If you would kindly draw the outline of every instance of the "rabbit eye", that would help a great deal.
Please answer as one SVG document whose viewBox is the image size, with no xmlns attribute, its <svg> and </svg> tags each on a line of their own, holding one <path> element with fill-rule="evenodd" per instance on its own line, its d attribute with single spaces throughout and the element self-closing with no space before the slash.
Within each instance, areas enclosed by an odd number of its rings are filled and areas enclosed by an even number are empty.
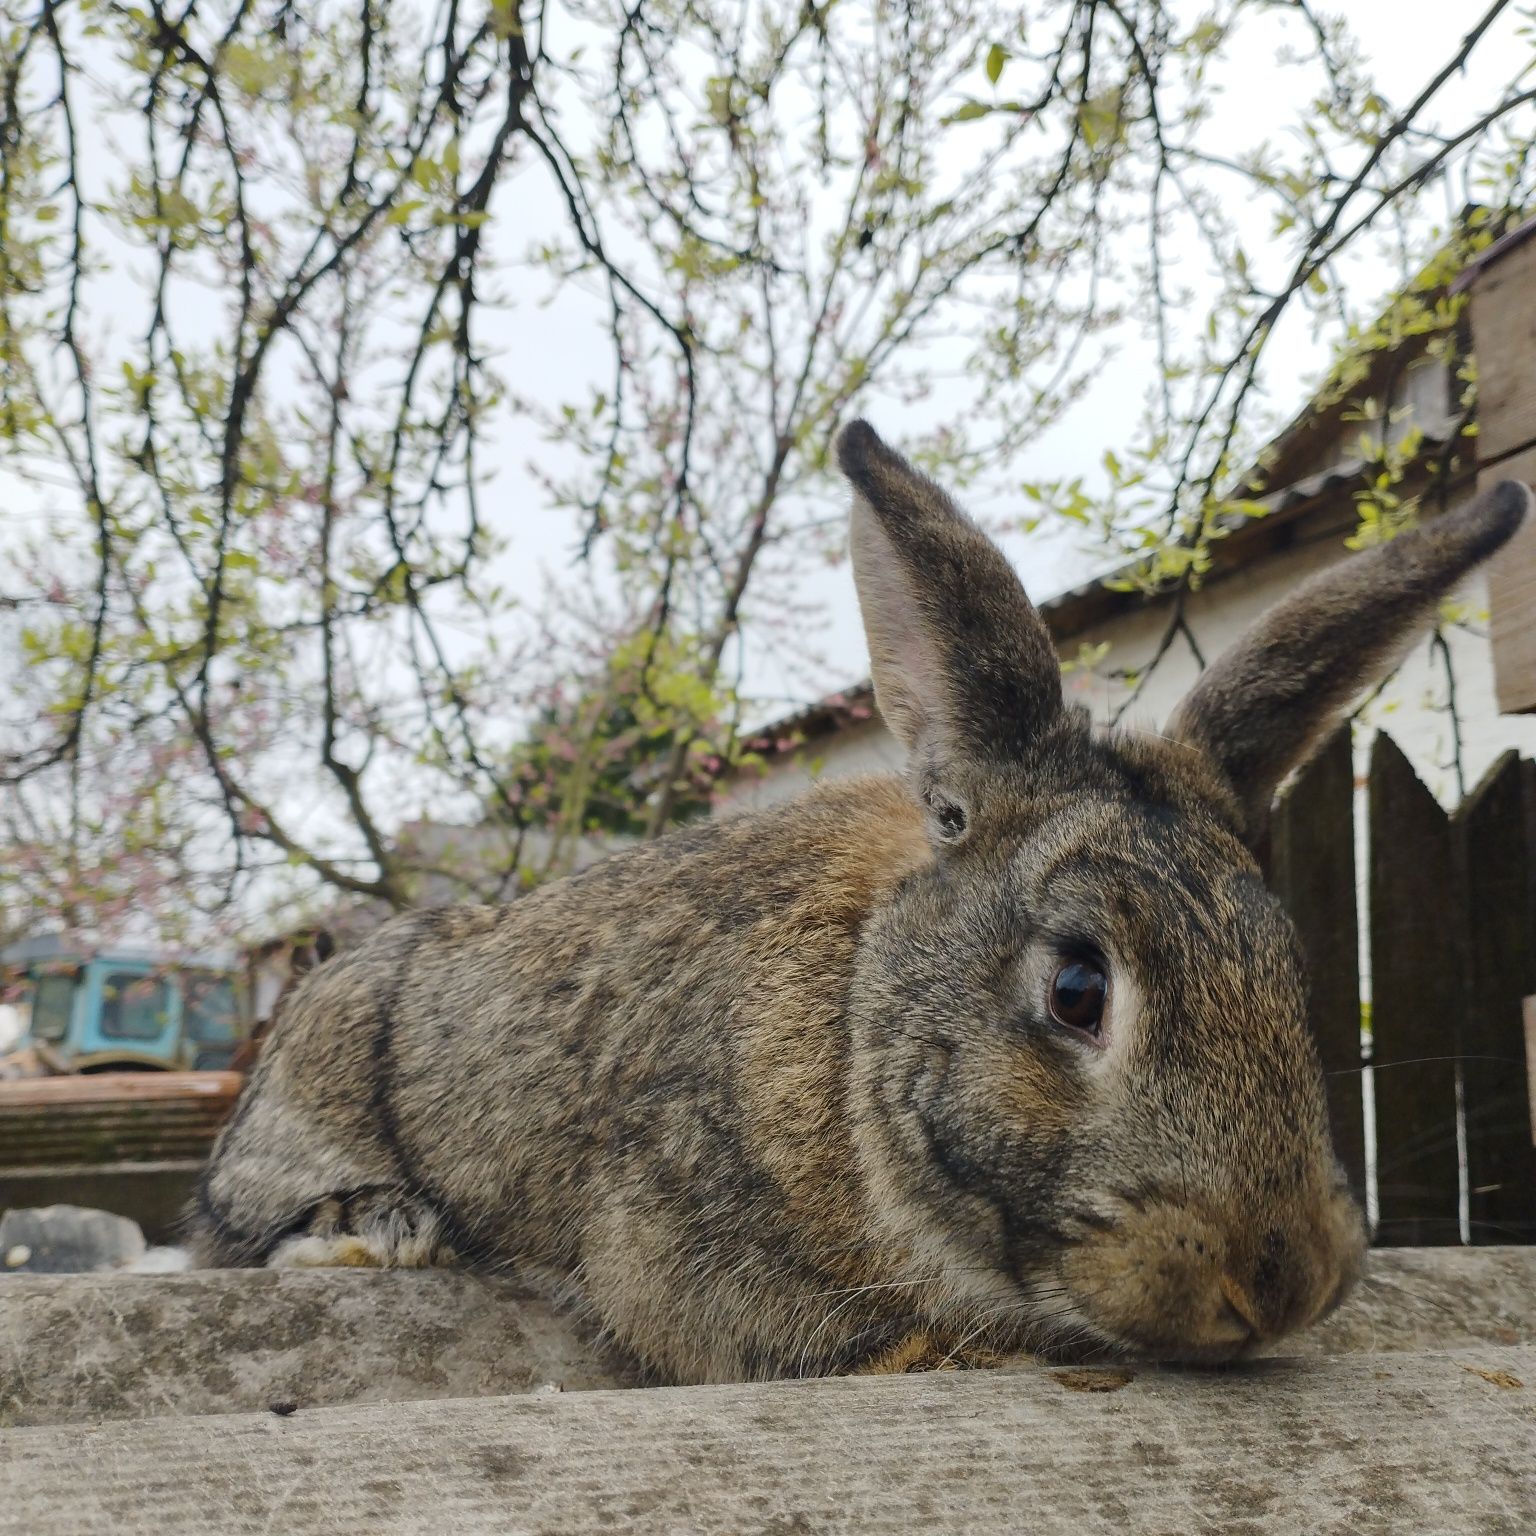
<svg viewBox="0 0 1536 1536">
<path fill-rule="evenodd" d="M 1105 974 L 1094 965 L 1081 961 L 1068 961 L 1058 969 L 1051 984 L 1049 1006 L 1052 1018 L 1061 1025 L 1080 1030 L 1097 1037 L 1100 1032 L 1108 984 Z"/>
</svg>

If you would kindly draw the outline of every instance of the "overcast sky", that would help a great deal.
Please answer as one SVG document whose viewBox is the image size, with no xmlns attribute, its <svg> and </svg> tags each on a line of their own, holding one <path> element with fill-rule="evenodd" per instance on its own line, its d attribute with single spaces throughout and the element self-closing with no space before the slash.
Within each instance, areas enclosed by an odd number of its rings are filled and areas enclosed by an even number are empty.
<svg viewBox="0 0 1536 1536">
<path fill-rule="evenodd" d="M 606 383 L 612 360 L 605 304 L 575 283 L 553 289 L 547 275 L 507 269 L 499 285 L 515 302 L 482 317 L 501 370 L 526 392 L 533 380 L 546 403 L 584 405 Z M 580 533 L 569 513 L 550 508 L 533 465 L 557 468 L 558 453 L 532 424 L 506 407 L 492 429 L 494 482 L 482 499 L 482 512 L 508 543 L 495 574 L 534 611 L 554 584 L 579 586 L 594 576 L 575 562 Z M 822 615 L 810 628 L 822 661 L 810 669 L 777 653 L 771 629 L 750 602 L 744 614 L 744 685 L 753 725 L 864 677 L 867 663 L 849 569 L 845 564 L 806 568 L 795 595 Z M 1096 385 L 1058 424 L 1031 444 L 1003 479 L 1011 485 L 1083 474 L 1091 481 L 1106 449 L 1123 449 L 1135 431 L 1156 372 L 1151 347 L 1132 325 L 1107 336 Z M 1431 0 L 1351 0 L 1348 14 L 1382 91 L 1398 107 L 1412 100 L 1453 50 L 1470 20 L 1464 9 Z M 1242 32 L 1218 74 L 1230 84 L 1207 131 L 1233 157 L 1281 133 L 1294 118 L 1301 74 L 1276 68 L 1275 50 L 1291 19 L 1278 10 Z M 105 269 L 92 283 L 85 325 L 104 377 L 117 376 L 113 344 L 135 345 L 144 334 L 147 288 L 141 255 L 96 249 Z M 1489 105 L 1533 46 L 1516 35 L 1517 18 L 1508 17 L 1437 100 L 1442 120 L 1460 125 Z M 566 214 L 538 163 L 524 163 L 494 206 L 493 250 L 514 253 L 565 227 Z M 1328 356 L 1299 307 L 1270 345 L 1264 406 L 1278 423 L 1302 407 Z M 1104 554 L 1078 548 L 1062 533 L 1008 537 L 1006 546 L 1036 600 L 1077 585 L 1104 567 Z M 43 506 L 62 497 L 81 532 L 73 554 L 89 565 L 89 530 L 67 478 L 56 474 L 49 485 L 22 485 L 0 468 L 0 545 L 44 528 Z M 1263 282 L 1291 259 L 1269 235 L 1269 212 L 1243 207 L 1232 210 Z M 276 806 L 305 836 L 330 814 L 323 798 L 305 794 L 309 743 L 295 741 L 294 791 Z M 914 412 L 872 402 L 866 409 L 879 429 L 896 440 L 924 424 Z M 207 304 L 210 335 L 220 332 L 223 294 L 194 295 L 177 320 L 195 334 Z M 1396 272 L 1384 261 L 1362 265 L 1352 274 L 1362 301 L 1393 286 Z M 122 138 L 122 154 L 98 153 L 89 160 L 90 177 L 123 178 L 135 142 Z M 1031 509 L 1016 489 L 972 507 L 993 519 L 1018 518 Z M 1196 302 L 1175 316 L 1187 333 L 1172 340 L 1176 352 L 1206 325 L 1206 311 Z M 931 408 L 943 416 L 965 408 L 966 399 L 937 382 Z M 1460 207 L 1467 189 L 1454 177 L 1444 187 L 1443 219 Z M 1190 251 L 1180 278 L 1198 289 L 1197 257 Z M 841 512 L 845 493 L 829 485 L 827 513 Z M 447 806 L 449 815 L 473 815 L 473 804 Z M 510 735 L 520 724 L 510 705 L 504 726 Z M 396 795 L 403 805 L 416 791 L 404 782 Z"/>
<path fill-rule="evenodd" d="M 1122 448 L 1134 428 L 1155 373 L 1150 347 L 1129 333 L 1113 338 L 1109 360 L 1093 390 L 1014 465 L 1014 482 L 1093 472 L 1106 448 Z M 527 466 L 551 452 L 528 423 L 509 417 L 499 444 L 497 486 L 486 502 L 512 543 L 502 569 L 511 588 L 534 600 L 549 580 L 571 580 L 575 533 L 567 515 L 550 510 Z M 611 366 L 601 307 L 576 291 L 566 291 L 548 303 L 543 288 L 503 317 L 501 347 L 512 366 L 533 362 L 549 395 L 580 400 L 603 382 Z M 747 612 L 745 689 L 768 715 L 812 693 L 840 687 L 863 677 L 867 665 L 847 563 L 807 572 L 803 590 L 825 613 L 819 647 L 826 661 L 813 682 L 801 668 L 787 669 Z M 1434 0 L 1352 0 L 1345 10 L 1384 93 L 1399 107 L 1413 99 L 1459 41 L 1472 13 Z M 1211 139 L 1233 153 L 1277 134 L 1294 116 L 1298 74 L 1276 69 L 1273 49 L 1282 34 L 1301 42 L 1302 34 L 1279 17 L 1241 32 L 1221 78 L 1242 81 L 1241 89 L 1229 88 L 1218 105 Z M 1279 420 L 1302 406 L 1328 357 L 1300 309 L 1273 341 L 1267 373 L 1267 406 Z M 1103 555 L 1076 547 L 1069 535 L 1039 533 L 1009 540 L 1009 551 L 1037 601 L 1074 586 L 1103 568 Z M 1509 75 L 1512 50 L 1532 47 L 1516 38 L 1514 17 L 1489 35 L 1464 74 L 1448 83 L 1438 100 L 1444 121 L 1455 122 L 1491 103 Z M 561 219 L 561 208 L 536 167 L 521 172 L 515 201 L 532 228 Z M 1363 294 L 1391 287 L 1394 274 L 1386 263 L 1356 270 Z M 975 508 L 989 515 L 1023 514 L 1028 508 L 1022 497 Z M 895 437 L 902 429 L 899 413 L 871 411 L 877 427 Z M 1266 215 L 1249 228 L 1249 248 L 1262 251 L 1269 242 Z M 1462 187 L 1454 177 L 1445 188 L 1447 214 L 1461 201 Z M 1191 329 L 1204 326 L 1204 314 L 1188 311 L 1183 318 Z"/>
<path fill-rule="evenodd" d="M 500 366 L 524 390 L 534 377 L 545 400 L 584 403 L 612 369 L 605 305 L 593 293 L 570 283 L 555 291 L 546 276 L 508 271 L 501 286 L 516 297 L 509 308 L 482 317 Z M 552 510 L 530 466 L 559 461 L 536 427 L 507 408 L 495 429 L 493 484 L 483 508 L 509 546 L 496 574 L 534 608 L 550 585 L 590 579 L 574 562 L 579 532 L 568 513 Z M 1092 391 L 1011 466 L 1010 483 L 1094 473 L 1106 448 L 1124 448 L 1156 377 L 1150 346 L 1128 326 L 1108 336 L 1105 364 Z M 799 593 L 823 614 L 817 642 L 824 663 L 808 674 L 803 666 L 787 667 L 747 606 L 745 686 L 758 718 L 863 677 L 867 665 L 847 563 L 807 570 Z M 1231 83 L 1207 132 L 1232 155 L 1276 136 L 1293 118 L 1301 74 L 1275 68 L 1274 49 L 1283 38 L 1299 46 L 1305 35 L 1278 11 L 1240 31 L 1218 76 Z M 1430 0 L 1351 0 L 1346 10 L 1383 91 L 1398 106 L 1412 99 L 1463 35 L 1468 12 Z M 540 164 L 524 163 L 496 207 L 497 250 L 513 252 L 564 226 L 565 213 Z M 1300 407 L 1327 358 L 1299 308 L 1270 345 L 1266 406 L 1278 422 Z M 1459 121 L 1489 103 L 1510 74 L 1515 50 L 1531 53 L 1512 16 L 1484 40 L 1465 75 L 1450 82 L 1437 100 L 1445 121 Z M 1064 533 L 1042 533 L 1008 540 L 1008 550 L 1037 600 L 1076 585 L 1104 567 L 1104 556 L 1077 547 Z M 127 261 L 94 284 L 90 335 L 110 328 L 139 336 L 145 283 Z M 13 485 L 0 473 L 0 515 L 16 529 L 37 523 L 38 491 Z M 894 439 L 920 421 L 910 414 L 870 405 L 876 426 Z M 1271 248 L 1266 214 L 1248 220 L 1245 242 L 1260 257 Z M 1363 294 L 1389 287 L 1394 275 L 1385 263 L 1355 273 Z M 1029 508 L 1021 496 L 985 502 L 974 509 L 991 516 L 1023 515 Z M 1205 315 L 1195 305 L 1178 317 L 1193 331 L 1205 325 Z M 843 505 L 841 490 L 828 487 L 829 514 Z M 1461 201 L 1461 188 L 1446 186 L 1447 212 Z M 1193 256 L 1182 278 L 1198 280 Z"/>
</svg>

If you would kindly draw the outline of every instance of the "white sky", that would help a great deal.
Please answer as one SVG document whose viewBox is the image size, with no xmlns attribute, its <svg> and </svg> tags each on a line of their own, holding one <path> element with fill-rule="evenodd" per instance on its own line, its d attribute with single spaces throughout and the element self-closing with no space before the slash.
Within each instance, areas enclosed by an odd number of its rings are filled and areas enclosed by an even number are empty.
<svg viewBox="0 0 1536 1536">
<path fill-rule="evenodd" d="M 532 424 L 510 417 L 500 438 L 496 486 L 486 504 L 511 545 L 499 574 L 511 589 L 534 601 L 551 580 L 570 581 L 577 533 L 567 515 L 548 508 L 528 466 L 551 456 Z M 1115 335 L 1116 354 L 1090 393 L 1053 428 L 1034 442 L 1013 469 L 1016 482 L 1092 473 L 1106 450 L 1125 446 L 1156 373 L 1150 347 L 1130 333 Z M 800 593 L 825 613 L 819 647 L 826 662 L 812 688 L 802 668 L 786 669 L 747 613 L 745 687 L 760 717 L 865 676 L 866 659 L 849 568 L 844 565 L 807 571 Z M 579 401 L 605 382 L 610 366 L 601 307 L 569 288 L 547 303 L 547 281 L 539 280 L 539 301 L 527 298 L 503 318 L 505 334 L 495 339 L 509 359 L 533 359 L 549 396 Z M 1439 68 L 1470 23 L 1472 12 L 1432 0 L 1352 0 L 1343 8 L 1383 93 L 1398 107 L 1410 101 Z M 1294 117 L 1298 75 L 1275 68 L 1272 50 L 1287 21 L 1281 17 L 1240 31 L 1220 77 L 1244 82 L 1219 101 L 1209 141 L 1239 148 L 1273 136 Z M 1287 418 L 1304 403 L 1327 358 L 1300 309 L 1271 342 L 1267 403 L 1277 419 Z M 1068 534 L 1043 532 L 1007 541 L 1010 554 L 1037 601 L 1073 587 L 1103 568 L 1103 555 L 1076 548 Z M 1484 41 L 1466 70 L 1437 96 L 1437 115 L 1456 123 L 1491 103 L 1511 72 L 1512 50 L 1532 47 L 1515 36 L 1516 19 L 1509 16 Z M 517 179 L 515 204 L 531 230 L 563 213 L 538 167 L 529 167 Z M 1365 293 L 1391 286 L 1394 275 L 1385 263 L 1356 272 Z M 1022 499 L 987 503 L 973 508 L 986 515 L 1024 514 L 1028 507 Z M 899 438 L 901 416 L 870 409 L 877 428 Z M 1447 215 L 1464 200 L 1454 176 L 1446 187 Z M 1267 235 L 1267 210 L 1248 247 L 1263 250 Z M 1184 314 L 1190 328 L 1204 326 L 1203 313 Z"/>
<path fill-rule="evenodd" d="M 517 298 L 510 308 L 481 317 L 501 371 L 526 392 L 534 379 L 545 403 L 585 405 L 608 380 L 611 356 L 605 304 L 575 284 L 553 289 L 547 274 L 505 268 L 496 286 Z M 482 511 L 508 545 L 494 575 L 537 613 L 552 585 L 579 587 L 598 578 L 574 562 L 580 534 L 569 513 L 551 508 L 532 466 L 558 473 L 558 455 L 537 426 L 507 408 L 494 427 L 493 482 L 482 497 Z M 797 572 L 796 599 L 822 615 L 801 626 L 822 658 L 816 667 L 776 652 L 772 629 L 749 601 L 743 620 L 744 684 L 753 725 L 866 675 L 867 660 L 847 563 Z M 1132 324 L 1100 338 L 1110 348 L 1094 388 L 1063 419 L 1029 446 L 1002 481 L 1009 486 L 1082 474 L 1092 483 L 1105 449 L 1124 449 L 1140 422 L 1145 394 L 1156 383 L 1153 350 Z M 1397 107 L 1408 103 L 1440 67 L 1471 21 L 1465 10 L 1432 0 L 1351 0 L 1347 13 L 1380 89 Z M 1231 43 L 1219 77 L 1233 82 L 1206 130 L 1234 156 L 1280 133 L 1293 116 L 1303 76 L 1275 66 L 1277 39 L 1301 40 L 1290 16 L 1278 9 L 1261 16 Z M 124 250 L 93 281 L 85 332 L 99 347 L 103 376 L 116 375 L 116 346 L 137 344 L 146 316 L 143 262 Z M 565 212 L 539 163 L 524 163 L 493 206 L 492 249 L 506 258 L 565 227 Z M 1533 47 L 1511 15 L 1486 39 L 1463 76 L 1448 83 L 1434 110 L 1445 122 L 1460 124 L 1490 104 Z M 1300 308 L 1271 342 L 1265 406 L 1278 423 L 1302 406 L 1328 358 Z M 1075 547 L 1069 534 L 1010 536 L 1004 544 L 1036 600 L 1076 585 L 1103 568 L 1105 556 Z M 325 844 L 335 812 L 327 798 L 304 792 L 313 772 L 313 743 L 294 739 L 291 780 L 274 754 L 274 808 L 300 836 Z M 0 469 L 0 552 L 42 529 L 45 502 L 75 496 L 63 475 L 44 486 L 26 485 Z M 391 770 L 374 774 L 375 810 L 387 821 L 424 812 L 449 818 L 473 814 L 473 802 L 415 799 L 434 792 Z M 1234 212 L 1261 283 L 1290 260 L 1269 238 L 1270 209 Z M 873 404 L 865 407 L 879 429 L 895 440 L 926 425 L 917 410 Z M 1354 268 L 1362 304 L 1394 284 L 1396 274 L 1384 260 Z M 1032 509 L 1020 493 L 971 503 L 988 519 L 1018 518 Z M 195 329 L 206 305 L 210 327 L 221 327 L 221 294 L 194 295 L 178 322 Z M 956 386 L 937 382 L 928 408 L 943 417 L 967 407 Z M 1175 353 L 1206 324 L 1198 302 L 1179 313 L 1187 335 L 1171 338 Z M 91 178 L 125 175 L 122 157 L 109 153 L 88 159 Z M 1444 218 L 1465 202 L 1469 193 L 1453 179 L 1446 187 Z M 844 493 L 829 486 L 827 513 L 839 511 Z M 1200 287 L 1191 252 L 1180 277 Z M 519 724 L 509 705 L 509 718 L 496 723 L 510 736 Z M 90 559 L 83 518 L 77 556 Z M 26 709 L 24 693 L 8 701 Z M 0 731 L 19 724 L 0 718 Z"/>
<path fill-rule="evenodd" d="M 582 403 L 607 382 L 611 361 L 605 305 L 575 284 L 553 289 L 546 274 L 506 272 L 498 286 L 518 296 L 510 309 L 484 317 L 500 367 L 526 389 L 531 376 L 548 402 Z M 578 584 L 592 577 L 573 563 L 580 532 L 568 513 L 550 508 L 531 466 L 556 467 L 558 455 L 534 424 L 507 409 L 495 429 L 494 482 L 482 500 L 487 517 L 509 543 L 496 577 L 535 610 L 552 583 Z M 797 592 L 824 615 L 814 640 L 824 662 L 810 673 L 776 655 L 749 602 L 744 629 L 746 690 L 758 720 L 864 676 L 867 663 L 847 564 L 806 570 Z M 1125 447 L 1156 374 L 1150 346 L 1127 325 L 1107 338 L 1114 349 L 1091 392 L 1011 466 L 1010 483 L 1094 473 L 1105 449 Z M 1467 11 L 1430 0 L 1350 0 L 1346 13 L 1383 93 L 1398 106 L 1414 98 L 1470 24 Z M 1232 42 L 1218 78 L 1243 81 L 1219 100 L 1208 133 L 1234 154 L 1276 135 L 1293 117 L 1301 75 L 1275 67 L 1274 50 L 1282 36 L 1299 45 L 1304 36 L 1278 9 L 1245 26 Z M 496 207 L 495 249 L 509 254 L 564 226 L 565 211 L 540 164 L 524 163 Z M 1531 51 L 1511 14 L 1485 39 L 1464 75 L 1446 85 L 1435 111 L 1456 123 L 1490 103 L 1512 72 L 1511 59 Z M 1271 343 L 1267 405 L 1277 420 L 1290 416 L 1304 401 L 1326 358 L 1300 309 Z M 1075 547 L 1068 534 L 1043 533 L 1007 540 L 1009 552 L 1037 600 L 1076 585 L 1103 567 L 1103 557 Z M 126 261 L 96 283 L 90 324 L 139 334 L 143 283 Z M 36 516 L 37 492 L 0 478 L 0 521 L 20 531 Z M 876 425 L 893 438 L 922 423 L 911 412 L 870 406 Z M 1385 263 L 1356 270 L 1363 293 L 1388 287 L 1394 275 Z M 1017 516 L 1029 510 L 1022 496 L 975 505 L 984 516 Z M 1244 242 L 1259 260 L 1268 246 L 1267 209 Z M 1193 306 L 1180 317 L 1192 332 L 1204 325 L 1205 315 Z M 932 408 L 942 414 L 956 405 L 939 384 Z M 1461 188 L 1447 185 L 1447 213 L 1465 199 Z M 841 502 L 841 494 L 828 488 L 829 513 Z"/>
</svg>

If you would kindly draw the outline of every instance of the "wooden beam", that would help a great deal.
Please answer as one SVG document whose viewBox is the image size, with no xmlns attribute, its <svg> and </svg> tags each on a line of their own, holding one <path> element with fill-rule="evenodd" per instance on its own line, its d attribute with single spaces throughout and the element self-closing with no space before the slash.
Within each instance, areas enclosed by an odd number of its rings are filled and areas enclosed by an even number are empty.
<svg viewBox="0 0 1536 1536">
<path fill-rule="evenodd" d="M 1473 346 L 1477 364 L 1477 452 L 1480 464 L 1494 464 L 1536 441 L 1536 315 L 1530 296 L 1536 285 L 1536 241 L 1528 237 L 1507 247 L 1497 260 L 1483 264 L 1471 286 L 1470 310 Z"/>
<path fill-rule="evenodd" d="M 1536 1349 L 1485 1348 L 1467 1353 L 1263 1362 L 1232 1372 L 1098 1369 L 954 1373 L 615 1393 L 596 1392 L 14 1430 L 0 1438 L 0 1526 L 33 1536 L 216 1536 L 222 1532 L 519 1533 L 658 1531 L 701 1533 L 1001 1533 L 1244 1532 L 1256 1536 L 1312 1531 L 1448 1536 L 1529 1529 L 1536 1502 Z"/>
<path fill-rule="evenodd" d="M 1536 711 L 1536 517 L 1528 517 L 1525 524 L 1488 565 L 1489 622 L 1497 708 L 1503 713 L 1527 713 Z M 1536 446 L 1481 472 L 1478 483 L 1481 490 L 1508 478 L 1536 485 Z M 1531 398 L 1536 401 L 1536 383 L 1530 385 Z"/>
<path fill-rule="evenodd" d="M 237 1096 L 242 1082 L 241 1074 L 230 1072 L 189 1072 L 151 1071 L 90 1074 L 0 1081 L 0 1107 L 20 1113 L 64 1109 L 78 1104 L 99 1103 L 213 1102 L 227 1109 Z"/>
<path fill-rule="evenodd" d="M 1530 221 L 1491 246 L 1458 280 L 1453 290 L 1469 289 L 1472 339 L 1477 367 L 1477 435 L 1475 441 L 1481 490 L 1507 478 L 1536 484 L 1536 306 L 1530 301 L 1536 282 L 1536 222 Z M 1536 712 L 1536 522 L 1533 518 L 1491 562 L 1488 572 L 1491 640 L 1497 707 L 1503 713 Z"/>
<path fill-rule="evenodd" d="M 72 1163 L 99 1164 L 204 1156 L 235 1102 L 242 1082 L 238 1074 L 226 1072 L 175 1073 L 146 1071 L 0 1081 L 0 1189 L 11 1170 Z"/>
</svg>

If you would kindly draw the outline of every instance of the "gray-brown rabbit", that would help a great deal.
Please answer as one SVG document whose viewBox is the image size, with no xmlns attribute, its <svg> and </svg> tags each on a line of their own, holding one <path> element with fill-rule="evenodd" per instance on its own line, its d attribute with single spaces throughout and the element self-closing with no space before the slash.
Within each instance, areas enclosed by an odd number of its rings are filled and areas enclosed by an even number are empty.
<svg viewBox="0 0 1536 1536">
<path fill-rule="evenodd" d="M 839 459 L 855 490 L 851 549 L 880 708 L 911 757 L 908 775 L 828 782 L 784 806 L 679 832 L 506 905 L 404 915 L 307 977 L 291 997 L 209 1166 L 195 1219 L 201 1260 L 216 1264 L 348 1263 L 506 1266 L 564 1289 L 659 1377 L 687 1382 L 880 1368 L 1076 1342 L 1105 1351 L 1221 1360 L 1311 1321 L 1338 1302 L 1362 1266 L 1363 1222 L 1332 1153 L 1295 936 L 1249 853 L 1276 784 L 1433 611 L 1437 597 L 1514 532 L 1531 497 L 1512 484 L 1305 584 L 1203 675 L 1162 738 L 1099 733 L 1062 699 L 1058 661 L 1046 630 L 1000 551 L 863 422 L 842 433 Z"/>
</svg>

